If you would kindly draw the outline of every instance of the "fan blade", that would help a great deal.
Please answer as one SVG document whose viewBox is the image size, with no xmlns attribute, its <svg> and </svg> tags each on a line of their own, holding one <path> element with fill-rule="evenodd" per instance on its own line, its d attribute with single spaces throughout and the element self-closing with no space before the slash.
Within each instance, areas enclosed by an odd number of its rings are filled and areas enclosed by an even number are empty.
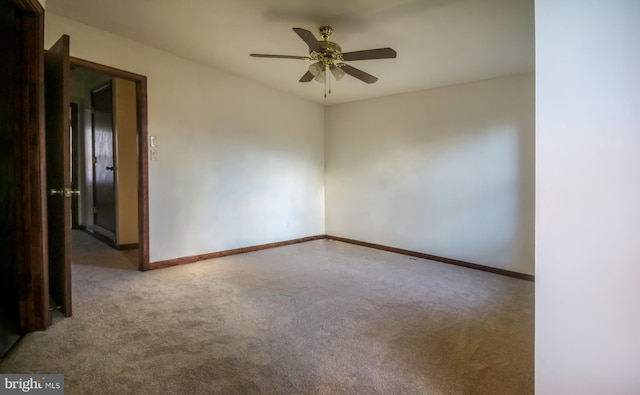
<svg viewBox="0 0 640 395">
<path fill-rule="evenodd" d="M 300 78 L 299 82 L 309 82 L 314 79 L 314 77 L 312 73 L 308 71 Z"/>
<path fill-rule="evenodd" d="M 360 80 L 369 84 L 375 83 L 378 79 L 378 78 L 367 73 L 361 70 L 346 64 L 341 66 L 344 72 Z"/>
<path fill-rule="evenodd" d="M 300 28 L 294 28 L 293 29 L 308 46 L 312 50 L 316 52 L 322 52 L 322 48 L 321 46 L 315 37 L 310 31 Z"/>
<path fill-rule="evenodd" d="M 358 51 L 348 52 L 342 54 L 342 58 L 346 61 L 364 60 L 375 59 L 395 58 L 397 55 L 396 51 L 391 48 L 380 48 L 378 49 L 374 49 Z"/>
<path fill-rule="evenodd" d="M 250 56 L 255 57 L 270 58 L 289 59 L 310 60 L 311 60 L 311 58 L 304 56 L 300 56 L 282 55 L 262 54 L 257 54 L 251 53 Z"/>
</svg>

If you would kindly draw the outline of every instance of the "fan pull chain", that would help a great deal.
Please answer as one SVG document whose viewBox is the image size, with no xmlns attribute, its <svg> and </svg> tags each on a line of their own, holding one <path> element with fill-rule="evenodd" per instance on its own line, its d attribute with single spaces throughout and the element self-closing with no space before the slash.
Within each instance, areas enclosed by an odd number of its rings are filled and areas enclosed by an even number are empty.
<svg viewBox="0 0 640 395">
<path fill-rule="evenodd" d="M 325 63 L 324 71 L 325 75 L 324 86 L 324 98 L 328 97 L 327 96 L 327 80 L 329 77 L 327 71 L 327 66 Z"/>
</svg>

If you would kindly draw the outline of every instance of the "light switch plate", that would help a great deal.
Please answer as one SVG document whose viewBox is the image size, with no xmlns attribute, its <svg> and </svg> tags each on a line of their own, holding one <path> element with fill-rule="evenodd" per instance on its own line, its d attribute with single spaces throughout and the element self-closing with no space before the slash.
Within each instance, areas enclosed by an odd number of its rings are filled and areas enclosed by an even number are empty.
<svg viewBox="0 0 640 395">
<path fill-rule="evenodd" d="M 157 147 L 158 141 L 156 136 L 150 136 L 150 146 L 153 147 Z"/>
</svg>

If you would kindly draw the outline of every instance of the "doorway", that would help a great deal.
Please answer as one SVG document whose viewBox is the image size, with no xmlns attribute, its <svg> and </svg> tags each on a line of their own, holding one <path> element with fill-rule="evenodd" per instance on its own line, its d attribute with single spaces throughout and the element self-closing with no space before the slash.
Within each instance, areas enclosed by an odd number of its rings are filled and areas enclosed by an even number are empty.
<svg viewBox="0 0 640 395">
<path fill-rule="evenodd" d="M 68 257 L 68 251 L 64 248 L 61 254 L 53 253 L 48 235 L 61 224 L 49 220 L 47 203 L 50 195 L 66 199 L 76 192 L 66 183 L 71 176 L 65 177 L 65 187 L 54 189 L 48 185 L 46 159 L 53 156 L 69 161 L 71 148 L 67 147 L 60 155 L 49 154 L 45 136 L 45 105 L 52 93 L 49 88 L 45 102 L 45 80 L 54 81 L 58 78 L 44 78 L 45 64 L 43 55 L 44 41 L 44 9 L 37 0 L 10 0 L 0 2 L 0 22 L 3 36 L 0 42 L 0 55 L 5 61 L 0 86 L 0 114 L 4 121 L 0 123 L 0 192 L 0 213 L 4 219 L 0 224 L 0 277 L 1 315 L 0 335 L 3 350 L 9 347 L 16 335 L 31 331 L 46 329 L 51 323 L 50 300 L 50 260 L 52 256 Z M 68 51 L 55 51 L 66 66 L 61 69 L 68 71 L 71 67 L 83 67 L 107 73 L 133 82 L 135 86 L 136 105 L 138 181 L 137 197 L 138 207 L 138 270 L 149 270 L 148 185 L 147 82 L 144 76 L 68 56 Z M 59 114 L 61 135 L 70 133 L 68 121 L 69 103 L 67 99 L 66 105 L 48 114 Z M 68 227 L 62 226 L 61 233 L 71 232 L 71 220 Z M 68 164 L 60 167 L 70 169 Z"/>
<path fill-rule="evenodd" d="M 137 266 L 139 270 L 149 270 L 148 245 L 148 204 L 146 82 L 147 77 L 71 57 L 71 103 L 78 108 L 77 127 L 72 129 L 72 140 L 78 143 L 77 160 L 72 162 L 72 173 L 80 175 L 78 184 L 81 194 L 74 216 L 78 218 L 78 229 L 85 230 L 96 238 L 117 249 L 137 249 Z"/>
</svg>

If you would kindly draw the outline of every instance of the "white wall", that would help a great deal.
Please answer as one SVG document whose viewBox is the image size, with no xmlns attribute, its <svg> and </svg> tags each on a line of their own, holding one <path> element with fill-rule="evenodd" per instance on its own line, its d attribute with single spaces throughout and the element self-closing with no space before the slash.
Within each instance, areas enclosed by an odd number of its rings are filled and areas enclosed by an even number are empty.
<svg viewBox="0 0 640 395">
<path fill-rule="evenodd" d="M 640 394 L 640 224 L 640 23 L 640 2 L 636 0 L 589 1 L 577 0 L 536 0 L 536 175 L 536 393 L 541 394 Z"/>
<path fill-rule="evenodd" d="M 159 137 L 159 161 L 149 161 L 150 259 L 156 261 L 320 234 L 324 233 L 323 159 L 323 110 L 321 106 L 183 59 L 141 44 L 47 12 L 45 27 L 45 46 L 49 47 L 61 34 L 70 34 L 71 55 L 77 57 L 148 76 L 148 100 L 149 134 Z"/>
<path fill-rule="evenodd" d="M 328 234 L 411 250 L 529 274 L 534 274 L 533 238 L 534 226 L 534 82 L 532 73 L 327 107 L 325 116 L 326 132 L 326 230 Z"/>
</svg>

